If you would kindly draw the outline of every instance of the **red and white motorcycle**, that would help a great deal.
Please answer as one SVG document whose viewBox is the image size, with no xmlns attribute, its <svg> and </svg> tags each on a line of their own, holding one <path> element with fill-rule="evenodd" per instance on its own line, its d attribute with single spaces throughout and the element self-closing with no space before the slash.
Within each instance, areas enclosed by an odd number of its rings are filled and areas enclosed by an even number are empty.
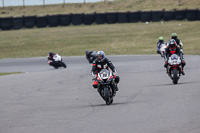
<svg viewBox="0 0 200 133">
<path fill-rule="evenodd" d="M 114 81 L 114 77 L 112 71 L 106 69 L 102 69 L 98 74 L 96 80 L 98 83 L 98 91 L 100 95 L 105 101 L 107 105 L 109 105 L 113 103 L 113 99 L 116 93 L 115 89 L 114 86 L 115 88 Z"/>
<path fill-rule="evenodd" d="M 167 67 L 168 74 L 172 80 L 173 83 L 176 84 L 177 84 L 180 77 L 182 73 L 181 69 L 182 71 L 182 66 L 180 57 L 176 54 L 173 54 L 173 56 L 172 54 L 170 58 L 169 56 L 168 65 L 168 69 Z"/>
</svg>

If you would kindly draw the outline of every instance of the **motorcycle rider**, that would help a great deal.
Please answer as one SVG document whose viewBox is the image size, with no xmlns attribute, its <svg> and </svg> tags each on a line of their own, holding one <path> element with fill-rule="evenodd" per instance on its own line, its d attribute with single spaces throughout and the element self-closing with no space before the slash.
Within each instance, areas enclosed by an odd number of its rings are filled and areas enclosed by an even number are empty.
<svg viewBox="0 0 200 133">
<path fill-rule="evenodd" d="M 184 61 L 182 50 L 181 52 L 180 47 L 178 47 L 175 40 L 174 39 L 170 39 L 168 45 L 168 46 L 165 50 L 164 56 L 165 62 L 164 68 L 165 66 L 166 70 L 168 65 L 168 60 L 171 55 L 174 54 L 178 54 L 176 55 L 180 56 L 182 67 L 182 75 L 185 75 L 185 71 L 184 73 L 183 69 L 186 64 L 185 59 Z M 168 69 L 167 72 L 168 74 Z"/>
<path fill-rule="evenodd" d="M 176 33 L 172 33 L 171 35 L 171 39 L 174 39 L 179 47 L 180 47 L 180 48 L 183 53 L 183 45 L 180 39 L 178 39 L 178 37 Z"/>
<path fill-rule="evenodd" d="M 49 52 L 47 57 L 48 59 L 48 64 L 52 66 L 56 65 L 55 64 L 55 60 L 53 58 L 55 54 L 56 56 L 56 53 L 50 52 Z"/>
<path fill-rule="evenodd" d="M 116 70 L 114 66 L 110 60 L 105 57 L 105 53 L 102 51 L 98 51 L 97 53 L 97 57 L 95 61 L 93 62 L 92 69 L 92 76 L 96 78 L 95 79 L 97 78 L 97 74 L 103 69 L 108 69 L 110 68 L 112 70 L 115 81 L 114 86 L 115 90 L 118 91 L 118 89 L 117 84 L 118 84 L 120 79 L 119 76 L 116 75 Z M 96 88 L 97 88 L 98 82 L 95 80 L 93 83 L 93 87 Z"/>
<path fill-rule="evenodd" d="M 86 50 L 85 53 L 86 53 L 86 57 L 89 63 L 92 63 L 96 58 L 96 56 L 97 52 L 95 51 L 90 51 Z"/>
<path fill-rule="evenodd" d="M 160 52 L 161 44 L 163 44 L 167 45 L 168 44 L 164 41 L 164 37 L 160 36 L 158 41 L 157 44 L 157 53 L 160 54 L 162 54 Z"/>
</svg>

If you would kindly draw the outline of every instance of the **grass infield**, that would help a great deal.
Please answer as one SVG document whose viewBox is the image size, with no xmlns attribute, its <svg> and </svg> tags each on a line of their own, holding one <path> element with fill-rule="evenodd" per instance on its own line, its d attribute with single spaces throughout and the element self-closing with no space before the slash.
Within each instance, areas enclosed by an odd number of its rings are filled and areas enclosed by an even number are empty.
<svg viewBox="0 0 200 133">
<path fill-rule="evenodd" d="M 169 10 L 178 9 L 176 10 L 183 9 L 195 9 L 200 8 L 200 1 L 198 0 L 115 0 L 111 2 L 111 1 L 92 3 L 85 3 L 68 4 L 66 0 L 66 4 L 49 5 L 43 6 L 44 5 L 38 6 L 29 6 L 23 7 L 21 6 L 0 8 L 0 17 L 5 17 L 12 16 L 16 17 L 17 16 L 25 16 L 36 15 L 41 16 L 49 14 L 49 15 L 54 14 L 60 14 L 81 13 L 85 13 L 104 12 L 121 12 L 134 11 L 143 10 L 141 11 L 149 10 L 147 11 L 156 10 Z"/>
<path fill-rule="evenodd" d="M 14 74 L 18 74 L 22 72 L 7 72 L 5 73 L 0 73 L 0 76 L 9 75 Z"/>
<path fill-rule="evenodd" d="M 156 54 L 156 44 L 158 40 L 159 36 L 163 36 L 167 42 L 170 39 L 171 33 L 176 32 L 184 45 L 184 54 L 194 54 L 200 55 L 200 49 L 199 45 L 200 39 L 200 21 L 170 21 L 166 22 L 142 23 L 111 24 L 97 25 L 96 24 L 89 26 L 84 25 L 78 26 L 59 27 L 51 28 L 42 28 L 26 29 L 6 31 L 0 31 L 0 47 L 1 51 L 0 54 L 0 58 L 10 58 L 33 57 L 38 57 L 47 56 L 48 52 L 50 51 L 58 53 L 63 56 L 81 56 L 85 54 L 85 50 L 101 50 L 105 51 L 106 55 L 119 55 L 150 54 Z"/>
</svg>

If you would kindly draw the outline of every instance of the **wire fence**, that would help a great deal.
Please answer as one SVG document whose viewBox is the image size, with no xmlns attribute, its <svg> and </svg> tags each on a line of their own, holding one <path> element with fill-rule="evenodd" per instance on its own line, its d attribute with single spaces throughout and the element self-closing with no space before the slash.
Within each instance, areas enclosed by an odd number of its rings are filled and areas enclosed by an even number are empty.
<svg viewBox="0 0 200 133">
<path fill-rule="evenodd" d="M 67 3 L 84 3 L 95 2 L 99 2 L 101 1 L 106 2 L 110 0 L 55 0 L 57 1 L 53 0 L 1 0 L 0 6 L 4 8 L 4 7 L 11 6 L 22 6 L 24 7 L 32 5 L 41 5 L 45 6 L 51 4 L 61 4 L 65 5 Z"/>
</svg>

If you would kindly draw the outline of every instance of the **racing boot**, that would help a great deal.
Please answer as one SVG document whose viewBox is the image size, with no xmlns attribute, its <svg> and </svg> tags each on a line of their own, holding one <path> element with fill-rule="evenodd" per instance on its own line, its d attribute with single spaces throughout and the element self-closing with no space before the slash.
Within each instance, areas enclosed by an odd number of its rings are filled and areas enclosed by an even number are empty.
<svg viewBox="0 0 200 133">
<path fill-rule="evenodd" d="M 115 90 L 118 91 L 119 89 L 116 83 L 115 85 Z"/>
<path fill-rule="evenodd" d="M 94 81 L 92 86 L 93 86 L 94 89 L 97 89 L 98 87 L 98 82 L 96 81 Z"/>
<path fill-rule="evenodd" d="M 169 74 L 167 67 L 166 69 L 166 74 Z"/>
<path fill-rule="evenodd" d="M 185 73 L 182 69 L 182 75 L 185 75 Z"/>
</svg>

